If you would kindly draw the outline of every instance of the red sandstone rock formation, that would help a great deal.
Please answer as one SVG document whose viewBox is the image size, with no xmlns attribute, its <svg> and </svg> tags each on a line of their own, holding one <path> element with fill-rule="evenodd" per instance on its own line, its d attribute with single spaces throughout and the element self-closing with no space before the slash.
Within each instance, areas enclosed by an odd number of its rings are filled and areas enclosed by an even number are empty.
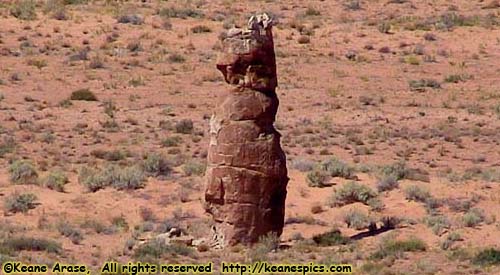
<svg viewBox="0 0 500 275">
<path fill-rule="evenodd" d="M 276 66 L 272 30 L 272 20 L 264 14 L 250 18 L 247 29 L 231 29 L 223 41 L 223 48 L 217 62 L 217 67 L 222 73 L 227 83 L 233 86 L 223 97 L 211 119 L 210 126 L 210 143 L 208 152 L 207 183 L 205 195 L 205 208 L 213 217 L 227 244 L 232 245 L 239 243 L 249 244 L 258 241 L 259 237 L 272 231 L 281 236 L 284 224 L 286 189 L 288 181 L 285 155 L 280 145 L 280 135 L 273 126 L 279 103 L 275 91 L 277 84 Z"/>
</svg>

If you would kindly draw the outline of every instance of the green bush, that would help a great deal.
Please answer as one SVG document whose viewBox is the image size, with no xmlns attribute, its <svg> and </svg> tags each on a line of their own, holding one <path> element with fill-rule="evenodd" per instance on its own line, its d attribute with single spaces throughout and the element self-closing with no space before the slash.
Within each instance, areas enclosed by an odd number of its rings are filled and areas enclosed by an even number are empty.
<svg viewBox="0 0 500 275">
<path fill-rule="evenodd" d="M 192 32 L 197 34 L 200 33 L 208 33 L 213 31 L 207 26 L 203 25 L 198 25 L 191 28 L 191 30 Z"/>
<path fill-rule="evenodd" d="M 186 134 L 190 134 L 193 132 L 194 126 L 194 125 L 191 119 L 182 119 L 182 120 L 176 123 L 175 126 L 175 132 L 177 133 Z"/>
<path fill-rule="evenodd" d="M 158 13 L 161 17 L 168 18 L 180 18 L 185 19 L 189 17 L 194 18 L 202 18 L 204 15 L 201 11 L 190 8 L 183 8 L 169 7 L 167 8 L 163 8 L 158 11 Z"/>
<path fill-rule="evenodd" d="M 85 88 L 86 89 L 80 89 L 72 92 L 70 98 L 70 100 L 92 101 L 97 101 L 97 97 L 89 89 Z"/>
<path fill-rule="evenodd" d="M 467 213 L 466 212 L 462 218 L 462 219 L 464 226 L 469 227 L 474 227 L 478 225 L 485 220 L 484 210 L 477 208 L 471 208 Z"/>
<path fill-rule="evenodd" d="M 5 154 L 12 153 L 15 149 L 17 145 L 13 137 L 5 137 L 4 136 L 3 141 L 0 142 L 0 158 L 4 156 Z"/>
<path fill-rule="evenodd" d="M 99 159 L 101 159 L 109 161 L 117 161 L 125 159 L 127 155 L 124 151 L 120 150 L 110 150 L 110 151 L 99 149 L 94 149 L 96 150 L 92 150 L 90 154 L 95 157 Z"/>
<path fill-rule="evenodd" d="M 409 186 L 404 190 L 406 199 L 411 200 L 409 201 L 425 202 L 432 197 L 429 191 L 419 186 L 415 185 L 410 185 L 412 186 Z"/>
<path fill-rule="evenodd" d="M 153 240 L 137 248 L 134 252 L 133 258 L 137 260 L 157 259 L 162 257 L 174 255 L 188 256 L 194 253 L 193 249 L 182 244 L 165 244 L 165 242 Z"/>
<path fill-rule="evenodd" d="M 330 179 L 330 177 L 326 171 L 319 169 L 315 169 L 312 171 L 307 173 L 306 180 L 308 184 L 308 186 L 313 187 L 325 187 L 333 185 L 326 182 Z"/>
<path fill-rule="evenodd" d="M 425 88 L 439 89 L 441 88 L 441 84 L 437 81 L 433 79 L 422 79 L 418 80 L 411 80 L 409 81 L 409 85 L 411 90 L 425 90 Z"/>
<path fill-rule="evenodd" d="M 377 251 L 373 254 L 372 254 L 371 258 L 377 259 L 381 259 L 385 258 L 389 256 L 401 257 L 404 252 L 408 252 L 425 251 L 427 248 L 426 244 L 421 240 L 412 236 L 410 239 L 404 240 L 395 240 L 391 238 L 387 238 L 383 239 L 379 246 Z"/>
<path fill-rule="evenodd" d="M 344 212 L 343 219 L 346 224 L 347 224 L 348 228 L 353 228 L 357 230 L 361 230 L 367 228 L 372 222 L 372 221 L 368 215 L 361 211 L 356 209 L 352 209 L 345 213 Z"/>
<path fill-rule="evenodd" d="M 343 245 L 347 244 L 351 242 L 350 238 L 346 237 L 341 234 L 340 230 L 336 229 L 335 229 L 325 233 L 313 236 L 313 240 L 317 245 L 322 246 L 326 246 Z"/>
<path fill-rule="evenodd" d="M 37 238 L 27 237 L 21 236 L 23 237 L 15 237 L 7 238 L 0 243 L 0 251 L 4 250 L 8 252 L 25 251 L 43 251 L 51 253 L 61 253 L 62 249 L 61 245 L 54 241 L 46 239 L 41 238 Z"/>
<path fill-rule="evenodd" d="M 335 158 L 332 158 L 321 163 L 321 168 L 325 171 L 332 177 L 339 177 L 347 179 L 355 179 L 355 168 L 349 165 L 342 161 Z"/>
<path fill-rule="evenodd" d="M 377 189 L 379 192 L 390 191 L 399 187 L 399 184 L 397 179 L 393 176 L 384 176 L 384 177 L 380 179 L 377 183 Z"/>
<path fill-rule="evenodd" d="M 192 160 L 183 165 L 183 170 L 185 175 L 188 176 L 197 175 L 195 176 L 200 176 L 204 174 L 206 169 L 206 164 L 204 163 Z"/>
<path fill-rule="evenodd" d="M 183 55 L 177 53 L 173 53 L 168 56 L 168 61 L 172 63 L 183 63 L 187 60 L 186 59 Z"/>
<path fill-rule="evenodd" d="M 10 10 L 10 14 L 15 17 L 22 20 L 34 20 L 37 18 L 36 9 L 36 2 L 33 0 L 18 0 L 12 5 Z"/>
<path fill-rule="evenodd" d="M 60 192 L 64 192 L 64 186 L 69 182 L 68 178 L 64 172 L 62 171 L 57 170 L 55 171 L 51 171 L 44 180 L 44 185 L 50 189 Z"/>
<path fill-rule="evenodd" d="M 442 215 L 433 215 L 426 217 L 424 220 L 425 224 L 432 229 L 433 233 L 437 235 L 441 235 L 446 230 L 450 228 L 451 226 L 450 222 L 448 221 L 447 217 L 446 217 Z"/>
<path fill-rule="evenodd" d="M 15 213 L 20 212 L 25 213 L 29 211 L 30 209 L 34 209 L 36 206 L 37 196 L 31 193 L 25 193 L 21 194 L 17 193 L 13 193 L 13 194 L 6 198 L 4 202 L 4 207 L 7 212 Z"/>
<path fill-rule="evenodd" d="M 173 147 L 177 146 L 182 142 L 182 138 L 178 136 L 171 136 L 173 137 L 168 137 L 162 140 L 162 146 L 167 147 Z"/>
<path fill-rule="evenodd" d="M 149 153 L 151 154 L 147 154 L 146 158 L 143 163 L 143 168 L 146 174 L 152 176 L 156 177 L 161 176 L 169 176 L 172 171 L 172 164 L 166 157 L 161 154 L 155 153 Z"/>
<path fill-rule="evenodd" d="M 80 169 L 79 174 L 79 183 L 83 184 L 90 192 L 95 192 L 109 186 L 113 187 L 119 190 L 126 189 L 136 189 L 144 187 L 145 175 L 143 170 L 139 166 L 123 167 L 113 165 L 109 165 L 102 169 L 96 169 L 85 166 Z"/>
<path fill-rule="evenodd" d="M 337 189 L 330 199 L 330 206 L 341 206 L 357 202 L 360 202 L 367 205 L 371 205 L 372 201 L 377 199 L 377 193 L 367 186 L 354 182 L 350 182 Z"/>
<path fill-rule="evenodd" d="M 65 222 L 59 222 L 57 226 L 57 228 L 60 234 L 65 237 L 69 238 L 74 244 L 80 244 L 83 239 L 83 235 L 79 229 L 75 228 L 69 224 Z"/>
<path fill-rule="evenodd" d="M 38 174 L 34 166 L 31 161 L 19 160 L 12 163 L 9 168 L 10 178 L 11 182 L 15 184 L 38 184 Z"/>
<path fill-rule="evenodd" d="M 473 258 L 472 262 L 477 265 L 484 265 L 482 266 L 491 265 L 500 265 L 500 250 L 493 248 L 488 248 L 481 251 Z"/>
</svg>

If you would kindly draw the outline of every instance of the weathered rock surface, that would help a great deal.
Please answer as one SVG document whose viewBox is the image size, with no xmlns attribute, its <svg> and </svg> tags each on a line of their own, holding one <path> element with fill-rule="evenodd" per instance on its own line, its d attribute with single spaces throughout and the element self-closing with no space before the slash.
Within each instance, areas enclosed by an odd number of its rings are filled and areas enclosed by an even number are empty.
<svg viewBox="0 0 500 275">
<path fill-rule="evenodd" d="M 264 14 L 250 18 L 248 28 L 229 30 L 223 42 L 223 49 L 217 61 L 217 67 L 222 73 L 227 83 L 233 86 L 223 97 L 210 121 L 210 143 L 208 152 L 207 183 L 205 195 L 205 207 L 217 223 L 218 230 L 224 235 L 222 239 L 229 245 L 240 243 L 248 244 L 258 241 L 259 237 L 272 231 L 281 236 L 284 224 L 286 189 L 288 181 L 285 155 L 280 145 L 280 135 L 273 126 L 279 103 L 275 91 L 277 84 L 276 66 L 272 30 L 272 20 Z"/>
</svg>

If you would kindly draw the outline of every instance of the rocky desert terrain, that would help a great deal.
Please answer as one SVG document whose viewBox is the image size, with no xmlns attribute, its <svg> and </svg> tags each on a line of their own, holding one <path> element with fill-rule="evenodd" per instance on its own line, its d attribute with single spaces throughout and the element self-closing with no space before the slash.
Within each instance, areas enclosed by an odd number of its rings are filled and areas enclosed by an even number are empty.
<svg viewBox="0 0 500 275">
<path fill-rule="evenodd" d="M 128 1 L 104 0 L 0 0 L 0 264 L 13 259 L 29 263 L 84 263 L 96 272 L 106 260 L 186 263 L 233 261 L 247 263 L 263 260 L 275 263 L 352 263 L 356 274 L 500 274 L 500 2 L 496 0 L 473 1 L 457 0 L 352 0 L 312 1 L 154 0 Z M 274 28 L 280 105 L 275 126 L 281 133 L 281 144 L 287 156 L 289 182 L 283 236 L 268 235 L 251 248 L 236 246 L 217 251 L 209 246 L 192 247 L 181 244 L 165 244 L 147 241 L 175 227 L 196 238 L 208 238 L 212 221 L 203 208 L 209 120 L 220 95 L 229 88 L 215 66 L 224 33 L 234 26 L 244 26 L 250 15 L 266 11 L 280 23 Z"/>
</svg>

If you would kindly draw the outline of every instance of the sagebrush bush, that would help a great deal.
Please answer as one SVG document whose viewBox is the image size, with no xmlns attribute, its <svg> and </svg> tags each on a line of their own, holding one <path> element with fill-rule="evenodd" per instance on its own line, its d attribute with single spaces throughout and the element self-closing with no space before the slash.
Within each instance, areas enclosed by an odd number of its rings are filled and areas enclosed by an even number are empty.
<svg viewBox="0 0 500 275">
<path fill-rule="evenodd" d="M 145 159 L 143 162 L 143 168 L 145 172 L 147 175 L 156 177 L 163 176 L 169 176 L 172 171 L 172 165 L 171 161 L 167 159 L 164 155 L 157 153 L 151 153 L 147 154 Z"/>
<path fill-rule="evenodd" d="M 411 185 L 404 189 L 406 199 L 411 200 L 409 201 L 425 202 L 432 197 L 429 191 L 417 185 Z"/>
<path fill-rule="evenodd" d="M 72 226 L 68 223 L 63 221 L 60 221 L 57 225 L 57 229 L 61 235 L 66 237 L 70 239 L 74 244 L 80 244 L 81 242 L 84 238 L 82 232 L 78 229 Z"/>
<path fill-rule="evenodd" d="M 60 192 L 64 192 L 64 186 L 70 181 L 64 172 L 59 170 L 54 170 L 56 171 L 51 171 L 46 177 L 43 182 L 44 182 L 44 185 L 50 189 Z"/>
<path fill-rule="evenodd" d="M 330 177 L 326 171 L 319 169 L 313 169 L 315 170 L 309 172 L 306 176 L 306 180 L 308 184 L 308 186 L 313 187 L 325 187 L 333 185 L 327 182 L 330 178 Z"/>
<path fill-rule="evenodd" d="M 361 230 L 367 228 L 372 223 L 372 219 L 365 213 L 359 210 L 355 209 L 352 209 L 345 213 L 344 212 L 343 219 L 346 224 L 347 224 L 348 228 L 353 228 L 357 230 Z"/>
<path fill-rule="evenodd" d="M 194 126 L 193 121 L 190 119 L 182 119 L 182 120 L 176 123 L 175 126 L 175 132 L 177 133 L 186 134 L 190 134 L 193 132 Z"/>
<path fill-rule="evenodd" d="M 70 100 L 93 101 L 97 101 L 97 98 L 94 93 L 89 90 L 90 89 L 84 88 L 86 89 L 82 89 L 76 90 L 71 93 Z"/>
<path fill-rule="evenodd" d="M 485 220 L 485 215 L 483 210 L 478 208 L 472 208 L 462 217 L 462 221 L 465 227 L 474 227 L 478 225 Z"/>
<path fill-rule="evenodd" d="M 35 168 L 31 161 L 23 160 L 18 160 L 14 162 L 9 166 L 10 179 L 12 183 L 17 184 L 38 184 L 38 173 Z"/>
<path fill-rule="evenodd" d="M 354 179 L 355 177 L 355 168 L 349 165 L 342 161 L 335 158 L 331 158 L 331 159 L 325 161 L 321 163 L 321 168 L 325 171 L 332 177 L 339 177 L 347 179 Z"/>
<path fill-rule="evenodd" d="M 377 189 L 379 192 L 390 191 L 399 187 L 399 184 L 397 179 L 393 176 L 384 176 L 384 177 L 377 181 Z"/>
<path fill-rule="evenodd" d="M 114 165 L 109 165 L 102 169 L 96 169 L 85 166 L 80 169 L 79 174 L 79 183 L 83 184 L 90 192 L 94 192 L 109 186 L 113 187 L 119 190 L 126 189 L 136 189 L 144 187 L 144 182 L 146 178 L 144 172 L 141 167 L 138 166 L 122 167 Z"/>
<path fill-rule="evenodd" d="M 347 244 L 351 242 L 351 239 L 342 235 L 339 229 L 334 229 L 330 231 L 325 233 L 313 236 L 313 241 L 319 246 L 327 246 L 342 245 Z"/>
<path fill-rule="evenodd" d="M 35 194 L 29 193 L 14 193 L 9 196 L 5 198 L 4 205 L 6 212 L 15 213 L 21 212 L 24 213 L 28 212 L 30 209 L 34 209 L 36 206 L 37 197 Z"/>
<path fill-rule="evenodd" d="M 329 204 L 332 206 L 341 206 L 353 203 L 358 202 L 368 205 L 372 204 L 372 200 L 377 200 L 377 193 L 369 187 L 365 185 L 354 182 L 350 182 L 345 184 L 341 187 L 336 190 L 334 194 L 330 197 Z"/>
<path fill-rule="evenodd" d="M 173 147 L 177 146 L 182 142 L 182 138 L 178 136 L 171 136 L 173 137 L 168 137 L 162 140 L 161 144 L 165 147 Z"/>
<path fill-rule="evenodd" d="M 0 242 L 0 251 L 12 252 L 21 251 L 43 251 L 51 253 L 59 253 L 63 250 L 60 244 L 52 240 L 42 238 L 38 238 L 28 237 L 20 236 L 22 237 L 13 237 L 7 238 Z"/>
<path fill-rule="evenodd" d="M 200 176 L 204 174 L 206 169 L 206 163 L 199 162 L 194 160 L 191 160 L 184 164 L 183 167 L 184 174 L 187 176 L 191 176 L 193 175 Z"/>
<path fill-rule="evenodd" d="M 427 247 L 425 242 L 415 237 L 412 237 L 406 240 L 397 240 L 390 238 L 384 238 L 379 245 L 378 250 L 372 254 L 371 258 L 377 259 L 381 259 L 390 256 L 401 257 L 404 252 L 426 251 Z"/>
<path fill-rule="evenodd" d="M 36 9 L 36 2 L 33 0 L 19 0 L 15 2 L 11 6 L 10 10 L 10 14 L 15 17 L 22 20 L 34 20 L 37 18 Z"/>
<path fill-rule="evenodd" d="M 439 235 L 443 233 L 451 227 L 451 225 L 447 217 L 442 215 L 432 215 L 425 218 L 424 221 L 425 222 L 427 226 L 431 228 L 434 234 Z"/>
<path fill-rule="evenodd" d="M 477 265 L 485 265 L 483 266 L 492 265 L 500 265 L 500 250 L 495 248 L 486 248 L 477 253 L 472 260 L 473 263 Z"/>
<path fill-rule="evenodd" d="M 12 137 L 6 136 L 8 137 L 4 137 L 2 141 L 0 143 L 0 158 L 9 153 L 15 152 L 14 151 L 17 145 L 14 138 Z"/>
</svg>

